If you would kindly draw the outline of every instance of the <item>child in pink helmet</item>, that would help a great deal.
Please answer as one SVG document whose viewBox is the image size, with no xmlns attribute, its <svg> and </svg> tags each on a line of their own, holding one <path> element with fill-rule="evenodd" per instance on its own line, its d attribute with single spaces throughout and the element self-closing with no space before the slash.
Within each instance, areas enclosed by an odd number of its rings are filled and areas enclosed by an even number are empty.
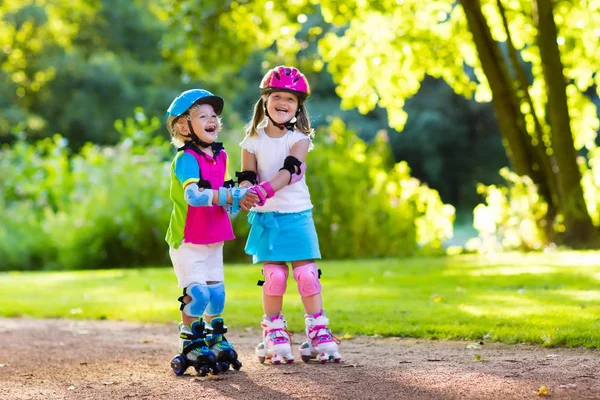
<svg viewBox="0 0 600 400">
<path fill-rule="evenodd" d="M 246 128 L 246 135 L 242 142 L 242 172 L 237 174 L 241 186 L 250 188 L 249 192 L 257 196 L 247 196 L 239 202 L 242 209 L 252 208 L 248 218 L 251 228 L 245 250 L 248 254 L 253 256 L 253 263 L 263 263 L 264 282 L 258 281 L 263 289 L 263 340 L 255 349 L 260 362 L 270 358 L 273 364 L 294 362 L 290 338 L 282 312 L 283 296 L 286 290 L 289 271 L 287 262 L 291 264 L 293 277 L 296 282 L 305 310 L 306 340 L 300 348 L 301 358 L 307 363 L 311 357 L 323 363 L 330 361 L 341 362 L 341 357 L 338 351 L 338 340 L 330 333 L 328 318 L 324 314 L 319 270 L 314 260 L 321 258 L 317 234 L 312 215 L 313 206 L 305 177 L 307 152 L 313 147 L 312 140 L 314 134 L 304 102 L 311 93 L 307 78 L 296 68 L 287 66 L 278 66 L 268 71 L 260 83 L 261 95 L 255 106 L 253 117 Z M 253 203 L 258 196 L 258 203 Z"/>
</svg>

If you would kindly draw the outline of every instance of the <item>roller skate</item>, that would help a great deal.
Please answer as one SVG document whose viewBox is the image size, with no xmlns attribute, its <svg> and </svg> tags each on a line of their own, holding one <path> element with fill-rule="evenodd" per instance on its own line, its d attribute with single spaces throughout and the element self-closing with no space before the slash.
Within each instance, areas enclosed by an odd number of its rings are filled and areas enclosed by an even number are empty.
<svg viewBox="0 0 600 400">
<path fill-rule="evenodd" d="M 212 319 L 210 323 L 206 323 L 206 331 L 208 334 L 206 338 L 207 343 L 215 355 L 217 363 L 219 363 L 221 368 L 221 372 L 227 371 L 230 367 L 230 366 L 237 370 L 241 369 L 242 363 L 238 360 L 238 356 L 233 345 L 229 343 L 223 334 L 227 332 L 227 328 L 224 324 L 224 319 L 219 317 Z"/>
<path fill-rule="evenodd" d="M 215 375 L 219 373 L 221 368 L 217 362 L 214 354 L 207 345 L 205 340 L 206 336 L 204 323 L 201 319 L 193 322 L 190 327 L 179 322 L 180 342 L 180 354 L 176 355 L 171 361 L 171 367 L 177 376 L 183 375 L 189 366 L 193 366 L 200 376 L 205 376 L 212 370 Z"/>
<path fill-rule="evenodd" d="M 327 327 L 329 320 L 322 314 L 317 317 L 306 314 L 305 319 L 307 340 L 300 346 L 300 351 L 302 359 L 306 364 L 312 357 L 324 365 L 327 361 L 333 361 L 337 363 L 341 362 L 341 356 L 338 351 L 338 345 L 340 341 L 332 335 L 331 330 Z"/>
<path fill-rule="evenodd" d="M 279 365 L 284 361 L 288 364 L 293 363 L 294 359 L 291 349 L 291 343 L 290 334 L 286 328 L 286 322 L 281 314 L 272 318 L 264 316 L 261 325 L 263 328 L 263 341 L 257 345 L 255 352 L 260 363 L 264 363 L 266 359 L 270 359 L 272 364 Z"/>
</svg>

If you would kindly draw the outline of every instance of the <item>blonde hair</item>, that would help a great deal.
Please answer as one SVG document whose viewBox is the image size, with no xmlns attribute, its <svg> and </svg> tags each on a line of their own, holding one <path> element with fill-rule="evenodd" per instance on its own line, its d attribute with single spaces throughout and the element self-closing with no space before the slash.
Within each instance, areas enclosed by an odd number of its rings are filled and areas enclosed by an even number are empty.
<svg viewBox="0 0 600 400">
<path fill-rule="evenodd" d="M 184 123 L 187 128 L 187 118 L 193 118 L 193 114 L 195 114 L 201 106 L 209 103 L 196 103 L 189 108 L 186 112 L 181 115 L 177 117 L 170 117 L 167 123 L 167 126 L 171 136 L 171 143 L 177 148 L 181 147 L 188 141 L 193 139 L 181 133 L 182 131 L 182 126 Z M 222 119 L 220 115 L 217 118 L 219 122 L 219 132 L 221 131 L 222 125 Z"/>
<path fill-rule="evenodd" d="M 266 117 L 265 110 L 265 99 L 272 93 L 279 90 L 265 90 L 255 105 L 251 121 L 245 126 L 245 136 L 251 136 L 258 135 L 258 128 Z M 304 96 L 299 96 L 297 93 L 289 92 L 295 94 L 298 98 L 298 110 L 295 125 L 295 130 L 302 132 L 312 139 L 314 136 L 314 130 L 311 126 L 309 114 L 304 102 L 305 98 Z"/>
</svg>

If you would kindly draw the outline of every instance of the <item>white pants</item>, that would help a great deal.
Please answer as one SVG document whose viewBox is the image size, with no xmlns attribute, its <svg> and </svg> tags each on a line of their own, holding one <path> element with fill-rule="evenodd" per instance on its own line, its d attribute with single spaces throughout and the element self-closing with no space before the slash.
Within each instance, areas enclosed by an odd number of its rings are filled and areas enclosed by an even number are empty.
<svg viewBox="0 0 600 400">
<path fill-rule="evenodd" d="M 223 250 L 224 241 L 216 243 L 203 245 L 188 243 L 181 243 L 180 247 L 176 249 L 171 247 L 169 253 L 178 281 L 178 286 L 184 288 L 193 283 L 205 284 L 209 281 L 213 281 L 217 282 L 224 281 Z"/>
</svg>

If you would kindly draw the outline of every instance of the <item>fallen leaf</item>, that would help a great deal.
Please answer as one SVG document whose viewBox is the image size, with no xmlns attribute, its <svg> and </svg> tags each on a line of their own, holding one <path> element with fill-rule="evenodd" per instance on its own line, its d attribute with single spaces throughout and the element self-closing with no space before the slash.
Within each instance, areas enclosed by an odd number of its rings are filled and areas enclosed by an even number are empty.
<svg viewBox="0 0 600 400">
<path fill-rule="evenodd" d="M 484 357 L 479 354 L 475 354 L 474 357 L 475 361 L 486 361 L 486 357 Z"/>
<path fill-rule="evenodd" d="M 75 386 L 70 386 L 69 385 L 68 390 L 74 390 L 75 388 Z"/>
<path fill-rule="evenodd" d="M 350 340 L 354 338 L 354 336 L 350 334 L 347 334 L 347 333 L 338 338 L 341 340 Z"/>
<path fill-rule="evenodd" d="M 559 355 L 555 354 L 548 354 L 547 353 L 546 358 L 551 359 L 555 359 L 559 357 Z"/>
<path fill-rule="evenodd" d="M 151 339 L 145 339 L 141 340 L 141 343 L 151 343 L 154 341 Z"/>
<path fill-rule="evenodd" d="M 549 396 L 550 394 L 550 392 L 547 386 L 543 385 L 537 390 L 536 394 L 539 396 Z"/>
<path fill-rule="evenodd" d="M 434 302 L 440 302 L 444 299 L 443 298 L 441 295 L 437 294 L 434 294 L 429 298 Z"/>
<path fill-rule="evenodd" d="M 8 364 L 0 364 L 0 368 L 2 368 L 8 366 Z"/>
<path fill-rule="evenodd" d="M 467 345 L 467 349 L 480 349 L 481 347 L 480 343 L 476 342 L 474 342 Z"/>
</svg>

